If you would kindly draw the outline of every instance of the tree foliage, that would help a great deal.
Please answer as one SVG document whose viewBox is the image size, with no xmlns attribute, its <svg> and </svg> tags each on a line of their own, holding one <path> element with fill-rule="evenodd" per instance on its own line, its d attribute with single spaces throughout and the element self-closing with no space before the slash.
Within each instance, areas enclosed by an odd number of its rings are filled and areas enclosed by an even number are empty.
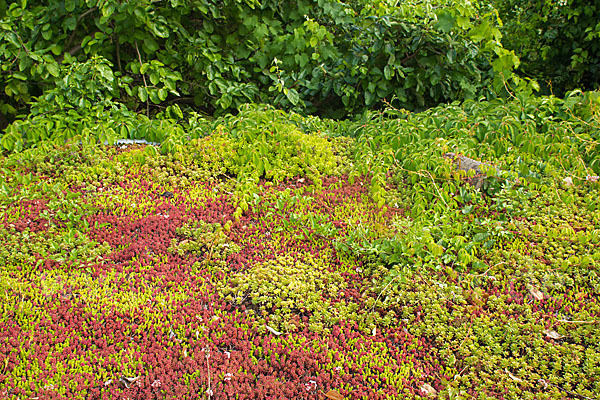
<svg viewBox="0 0 600 400">
<path fill-rule="evenodd" d="M 0 22 L 0 83 L 5 89 L 0 98 L 0 112 L 13 116 L 28 110 L 27 104 L 59 87 L 75 66 L 94 58 L 111 69 L 95 71 L 110 81 L 111 95 L 132 110 L 153 114 L 174 103 L 190 105 L 211 114 L 232 110 L 247 102 L 267 102 L 280 107 L 337 116 L 379 106 L 385 98 L 397 106 L 413 109 L 427 107 L 455 99 L 472 98 L 487 91 L 493 82 L 492 68 L 507 75 L 518 61 L 514 54 L 502 48 L 496 13 L 474 2 L 439 0 L 396 2 L 389 0 L 372 1 L 302 0 L 293 3 L 279 0 L 185 0 L 124 2 L 115 0 L 72 0 L 48 2 L 22 0 L 10 4 Z"/>
<path fill-rule="evenodd" d="M 589 90 L 597 90 L 600 84 L 600 11 L 600 2 L 587 0 L 549 1 L 495 0 L 494 2 L 504 22 L 502 30 L 504 36 L 503 43 L 506 47 L 515 51 L 521 58 L 521 71 L 544 85 L 547 92 L 553 91 L 561 97 L 567 91 L 577 88 Z"/>
</svg>

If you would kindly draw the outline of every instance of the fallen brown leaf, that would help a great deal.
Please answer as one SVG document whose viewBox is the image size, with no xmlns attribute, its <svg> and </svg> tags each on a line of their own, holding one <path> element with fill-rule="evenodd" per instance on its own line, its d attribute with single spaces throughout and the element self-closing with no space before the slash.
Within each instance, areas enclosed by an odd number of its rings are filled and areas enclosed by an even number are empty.
<svg viewBox="0 0 600 400">
<path fill-rule="evenodd" d="M 266 329 L 268 330 L 275 335 L 280 336 L 278 335 L 282 335 L 282 332 L 280 332 L 273 328 L 267 325 L 265 325 Z"/>
<path fill-rule="evenodd" d="M 560 334 L 553 330 L 545 330 L 544 332 L 548 338 L 555 339 L 553 340 L 558 340 L 562 338 L 564 338 L 564 336 Z"/>
<path fill-rule="evenodd" d="M 511 379 L 518 382 L 524 382 L 520 378 L 514 375 L 507 369 L 503 370 L 508 374 Z"/>
<path fill-rule="evenodd" d="M 140 379 L 140 376 L 136 376 L 138 377 L 123 377 L 119 378 L 119 385 L 120 383 L 122 387 L 127 388 L 128 388 L 134 383 Z"/>
<path fill-rule="evenodd" d="M 420 391 L 426 395 L 427 396 L 437 395 L 437 390 L 430 385 L 426 383 L 421 386 Z"/>
<path fill-rule="evenodd" d="M 530 288 L 530 290 L 531 295 L 537 300 L 540 301 L 544 299 L 544 294 L 538 289 L 534 287 Z"/>
<path fill-rule="evenodd" d="M 343 396 L 336 391 L 332 390 L 331 390 L 325 394 L 325 397 L 332 400 L 343 400 L 344 398 Z"/>
</svg>

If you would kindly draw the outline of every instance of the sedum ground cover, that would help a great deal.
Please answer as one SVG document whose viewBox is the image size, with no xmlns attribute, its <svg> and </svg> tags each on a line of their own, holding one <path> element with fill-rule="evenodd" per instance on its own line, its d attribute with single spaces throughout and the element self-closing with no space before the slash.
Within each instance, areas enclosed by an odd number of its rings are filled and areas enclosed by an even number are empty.
<svg viewBox="0 0 600 400">
<path fill-rule="evenodd" d="M 60 399 L 164 398 L 247 399 L 403 399 L 418 398 L 465 399 L 595 399 L 600 391 L 600 198 L 598 194 L 598 95 L 575 94 L 570 98 L 462 103 L 442 106 L 417 115 L 394 109 L 369 114 L 357 122 L 338 122 L 302 117 L 254 105 L 236 115 L 187 125 L 166 120 L 179 135 L 158 146 L 100 146 L 86 140 L 58 146 L 48 142 L 2 158 L 0 180 L 0 299 L 0 397 Z M 488 162 L 476 176 L 456 169 L 448 151 Z M 480 189 L 471 185 L 475 179 L 485 179 Z"/>
</svg>

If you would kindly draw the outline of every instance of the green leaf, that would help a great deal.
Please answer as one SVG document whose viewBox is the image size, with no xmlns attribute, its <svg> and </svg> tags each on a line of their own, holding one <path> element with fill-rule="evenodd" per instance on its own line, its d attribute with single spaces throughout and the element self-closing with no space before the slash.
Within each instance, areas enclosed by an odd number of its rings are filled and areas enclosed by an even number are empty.
<svg viewBox="0 0 600 400">
<path fill-rule="evenodd" d="M 106 18 L 110 17 L 114 12 L 116 7 L 115 8 L 115 4 L 112 2 L 107 2 L 102 8 L 102 16 Z"/>
<path fill-rule="evenodd" d="M 148 99 L 148 94 L 146 88 L 142 87 L 139 87 L 138 90 L 138 95 L 139 99 L 143 102 L 146 102 Z"/>
<path fill-rule="evenodd" d="M 62 48 L 61 46 L 57 44 L 54 44 L 49 47 L 49 48 L 52 53 L 57 56 L 61 54 L 62 52 Z"/>
<path fill-rule="evenodd" d="M 263 175 L 264 171 L 264 165 L 262 160 L 260 156 L 256 153 L 254 153 L 253 158 L 253 164 L 255 169 L 258 174 L 259 177 Z"/>
<path fill-rule="evenodd" d="M 158 84 L 160 80 L 160 76 L 159 75 L 156 71 L 152 71 L 149 75 L 150 81 L 153 85 L 157 85 Z"/>
<path fill-rule="evenodd" d="M 384 75 L 385 79 L 389 81 L 391 79 L 392 75 L 392 71 L 389 65 L 386 65 L 384 68 Z"/>
<path fill-rule="evenodd" d="M 457 54 L 456 50 L 453 49 L 449 49 L 446 54 L 448 59 L 450 63 L 453 63 Z"/>
<path fill-rule="evenodd" d="M 176 90 L 176 86 L 173 79 L 172 79 L 168 77 L 164 80 L 164 86 L 168 89 L 172 91 Z"/>
<path fill-rule="evenodd" d="M 55 77 L 59 77 L 60 73 L 60 71 L 59 67 L 57 63 L 48 63 L 46 66 L 47 69 L 50 74 Z"/>
<path fill-rule="evenodd" d="M 230 94 L 226 93 L 219 99 L 220 106 L 224 109 L 225 109 L 229 108 L 232 102 L 232 98 Z"/>
<path fill-rule="evenodd" d="M 375 100 L 375 95 L 371 92 L 367 90 L 364 94 L 365 98 L 365 104 L 368 106 L 372 104 Z"/>
<path fill-rule="evenodd" d="M 149 97 L 153 104 L 159 104 L 161 100 L 159 99 L 158 92 L 157 90 L 149 90 Z"/>
<path fill-rule="evenodd" d="M 73 12 L 78 2 L 76 1 L 78 0 L 66 0 L 65 3 L 65 8 L 69 13 Z"/>
<path fill-rule="evenodd" d="M 10 133 L 12 134 L 7 134 L 3 135 L 1 141 L 2 145 L 6 150 L 10 150 L 14 149 L 17 140 L 14 136 L 14 133 Z"/>
<path fill-rule="evenodd" d="M 431 244 L 429 244 L 428 247 L 430 248 L 431 252 L 434 256 L 438 257 L 442 255 L 444 251 L 443 247 L 437 244 L 433 243 Z"/>
<path fill-rule="evenodd" d="M 444 9 L 436 13 L 438 21 L 434 26 L 434 28 L 446 33 L 450 32 L 453 28 L 455 24 L 455 19 L 453 15 L 447 10 Z"/>
<path fill-rule="evenodd" d="M 170 107 L 171 113 L 178 117 L 178 118 L 183 119 L 183 114 L 180 108 L 177 104 L 174 104 L 174 105 Z"/>
<path fill-rule="evenodd" d="M 162 88 L 158 90 L 158 96 L 161 101 L 163 101 L 167 98 L 168 94 L 168 91 L 166 89 Z"/>
<path fill-rule="evenodd" d="M 485 233 L 479 233 L 475 235 L 474 234 L 473 241 L 476 242 L 481 242 L 485 240 L 489 237 L 489 233 L 487 232 L 483 232 Z"/>
<path fill-rule="evenodd" d="M 52 30 L 48 30 L 50 29 L 46 30 L 42 30 L 42 37 L 46 40 L 50 40 L 52 37 Z"/>
<path fill-rule="evenodd" d="M 144 44 L 148 52 L 154 52 L 158 50 L 159 49 L 159 45 L 158 44 L 154 39 L 150 37 L 146 37 L 144 40 Z"/>
<path fill-rule="evenodd" d="M 488 265 L 483 262 L 479 260 L 477 260 L 473 262 L 471 267 L 473 271 L 477 272 L 486 270 L 488 267 L 486 266 Z"/>
<path fill-rule="evenodd" d="M 27 80 L 27 76 L 25 74 L 16 71 L 12 73 L 12 77 L 20 80 L 25 81 Z"/>
<path fill-rule="evenodd" d="M 114 76 L 111 68 L 105 64 L 101 64 L 97 67 L 100 72 L 101 76 L 107 80 L 107 81 L 111 82 L 114 80 Z"/>
<path fill-rule="evenodd" d="M 294 106 L 298 104 L 299 100 L 299 96 L 298 92 L 294 89 L 289 89 L 288 91 L 287 89 L 286 96 L 287 98 Z"/>
<path fill-rule="evenodd" d="M 298 63 L 301 68 L 302 68 L 309 62 L 309 58 L 307 54 L 305 53 L 299 53 L 301 54 L 296 54 L 294 57 L 295 62 Z"/>
<path fill-rule="evenodd" d="M 486 40 L 490 39 L 492 35 L 492 29 L 490 25 L 487 21 L 483 21 L 477 26 L 473 28 L 469 31 L 469 35 L 472 40 L 477 43 Z"/>
</svg>

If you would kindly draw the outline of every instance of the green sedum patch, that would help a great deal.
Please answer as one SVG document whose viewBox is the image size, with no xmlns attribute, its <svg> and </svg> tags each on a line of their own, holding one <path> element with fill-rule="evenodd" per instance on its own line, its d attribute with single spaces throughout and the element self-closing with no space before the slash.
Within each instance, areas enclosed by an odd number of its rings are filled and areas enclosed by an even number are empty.
<svg viewBox="0 0 600 400">
<path fill-rule="evenodd" d="M 352 319 L 358 308 L 355 304 L 348 304 L 343 298 L 343 292 L 346 286 L 343 278 L 339 271 L 331 271 L 327 263 L 327 259 L 320 259 L 308 254 L 298 257 L 283 255 L 267 261 L 232 276 L 227 286 L 221 290 L 227 300 L 240 304 L 244 303 L 255 307 L 259 317 L 269 316 L 269 323 L 272 328 L 288 332 L 297 330 L 301 324 L 301 317 L 309 314 L 309 329 L 318 333 L 342 320 Z M 342 297 L 332 306 L 328 299 Z"/>
<path fill-rule="evenodd" d="M 217 255 L 219 258 L 223 258 L 240 250 L 239 246 L 229 240 L 220 224 L 210 224 L 201 220 L 185 224 L 176 229 L 176 233 L 185 239 L 179 242 L 173 238 L 172 246 L 168 248 L 168 251 L 182 255 L 188 252 L 197 253 L 206 252 Z M 224 229 L 230 229 L 231 224 L 226 224 Z"/>
</svg>

